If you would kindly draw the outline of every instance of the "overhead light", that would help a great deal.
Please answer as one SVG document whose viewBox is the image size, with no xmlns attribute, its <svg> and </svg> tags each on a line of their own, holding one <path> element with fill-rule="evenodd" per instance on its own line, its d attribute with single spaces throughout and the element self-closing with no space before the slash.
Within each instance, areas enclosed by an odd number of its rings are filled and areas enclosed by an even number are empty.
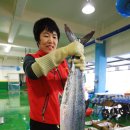
<svg viewBox="0 0 130 130">
<path fill-rule="evenodd" d="M 7 45 L 4 50 L 6 53 L 9 53 L 11 49 L 11 45 Z"/>
<path fill-rule="evenodd" d="M 85 14 L 90 14 L 94 12 L 95 11 L 95 7 L 90 3 L 90 0 L 87 0 L 87 1 L 86 5 L 82 8 L 82 12 Z"/>
</svg>

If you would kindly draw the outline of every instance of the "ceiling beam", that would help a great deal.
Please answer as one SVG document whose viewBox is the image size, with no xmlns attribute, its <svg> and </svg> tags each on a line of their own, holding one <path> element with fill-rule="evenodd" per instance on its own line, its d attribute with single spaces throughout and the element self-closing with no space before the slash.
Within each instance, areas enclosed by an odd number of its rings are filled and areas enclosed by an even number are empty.
<svg viewBox="0 0 130 130">
<path fill-rule="evenodd" d="M 18 17 L 22 16 L 27 2 L 27 0 L 17 0 L 16 5 L 14 12 L 14 14 L 10 28 L 10 30 L 8 38 L 8 43 L 13 43 L 16 36 L 20 27 L 20 23 L 16 20 L 16 17 Z"/>
<path fill-rule="evenodd" d="M 13 43 L 16 36 L 18 32 L 20 25 L 16 20 L 13 20 L 13 21 L 10 27 L 10 30 L 8 38 L 8 43 Z"/>
<path fill-rule="evenodd" d="M 20 45 L 12 44 L 11 43 L 11 47 L 18 48 L 23 48 L 30 49 L 36 51 L 38 49 L 33 47 L 27 46 L 25 47 L 24 45 Z M 0 46 L 6 46 L 10 45 L 10 44 L 2 43 L 0 43 Z"/>
<path fill-rule="evenodd" d="M 17 0 L 15 11 L 14 16 L 22 16 L 27 2 L 27 0 Z"/>
<path fill-rule="evenodd" d="M 122 61 L 122 60 L 126 60 L 130 61 L 130 58 L 124 58 L 120 57 L 116 56 L 118 57 L 113 57 L 116 58 Z"/>
</svg>

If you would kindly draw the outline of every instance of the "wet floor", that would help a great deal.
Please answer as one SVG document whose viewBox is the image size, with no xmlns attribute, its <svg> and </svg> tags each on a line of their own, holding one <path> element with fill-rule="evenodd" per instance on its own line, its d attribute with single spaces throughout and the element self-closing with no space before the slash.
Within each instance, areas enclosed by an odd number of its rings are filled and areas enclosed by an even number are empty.
<svg viewBox="0 0 130 130">
<path fill-rule="evenodd" d="M 25 91 L 2 91 L 1 89 L 0 94 L 0 130 L 29 130 L 29 114 L 28 116 L 29 110 L 27 95 L 27 92 Z"/>
<path fill-rule="evenodd" d="M 4 91 L 0 90 L 0 130 L 29 130 L 29 109 L 28 100 L 27 91 L 20 91 L 16 89 L 11 89 L 11 91 Z"/>
<path fill-rule="evenodd" d="M 0 90 L 0 130 L 29 130 L 29 109 L 27 93 L 25 90 L 21 91 L 14 89 L 16 90 L 6 91 Z M 129 125 L 129 123 L 130 119 L 128 119 L 124 118 L 120 118 L 117 122 L 124 125 Z M 95 116 L 92 116 L 94 120 L 95 119 L 97 119 L 97 117 L 95 118 Z M 90 118 L 86 118 L 86 122 L 88 119 L 90 122 Z M 129 118 L 128 117 L 130 118 L 130 116 L 126 117 Z"/>
</svg>

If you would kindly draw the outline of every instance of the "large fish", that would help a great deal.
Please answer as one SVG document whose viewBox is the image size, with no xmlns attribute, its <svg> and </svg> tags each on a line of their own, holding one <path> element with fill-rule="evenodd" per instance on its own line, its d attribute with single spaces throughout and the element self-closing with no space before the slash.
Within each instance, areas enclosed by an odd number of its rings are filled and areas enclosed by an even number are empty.
<svg viewBox="0 0 130 130">
<path fill-rule="evenodd" d="M 84 73 L 79 70 L 79 69 L 76 68 L 72 60 L 72 63 L 69 75 L 65 85 L 64 91 L 61 103 L 60 112 L 60 130 L 84 130 L 85 122 L 85 103 L 84 90 L 83 85 L 84 87 Z M 72 42 L 76 40 L 78 40 L 78 38 L 71 32 L 70 28 L 66 25 L 65 26 L 65 31 L 68 38 L 70 42 Z M 92 31 L 92 32 L 88 34 L 79 40 L 84 44 L 91 39 L 94 33 L 94 31 Z"/>
</svg>

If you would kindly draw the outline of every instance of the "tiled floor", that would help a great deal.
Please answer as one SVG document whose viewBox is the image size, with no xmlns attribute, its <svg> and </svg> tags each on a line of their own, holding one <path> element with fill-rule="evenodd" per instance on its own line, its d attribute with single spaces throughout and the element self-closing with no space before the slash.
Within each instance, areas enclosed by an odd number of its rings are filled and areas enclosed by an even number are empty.
<svg viewBox="0 0 130 130">
<path fill-rule="evenodd" d="M 0 124 L 0 130 L 29 130 L 29 108 L 28 103 L 27 92 L 25 91 L 13 91 L 7 92 L 9 91 L 4 91 L 0 90 L 0 122 L 5 122 Z M 128 125 L 130 124 L 130 117 L 128 114 L 128 119 L 124 118 L 119 118 L 119 120 L 117 122 L 121 124 Z M 93 119 L 98 119 L 97 117 L 93 116 Z M 90 120 L 90 118 L 86 118 L 86 121 Z M 87 127 L 86 125 L 85 127 Z"/>
<path fill-rule="evenodd" d="M 19 91 L 5 92 L 7 91 L 1 92 L 0 90 L 0 115 L 1 119 L 0 121 L 5 123 L 1 123 L 0 126 L 0 130 L 29 130 L 29 117 L 28 115 L 29 109 L 27 95 L 26 91 L 17 92 Z"/>
</svg>

